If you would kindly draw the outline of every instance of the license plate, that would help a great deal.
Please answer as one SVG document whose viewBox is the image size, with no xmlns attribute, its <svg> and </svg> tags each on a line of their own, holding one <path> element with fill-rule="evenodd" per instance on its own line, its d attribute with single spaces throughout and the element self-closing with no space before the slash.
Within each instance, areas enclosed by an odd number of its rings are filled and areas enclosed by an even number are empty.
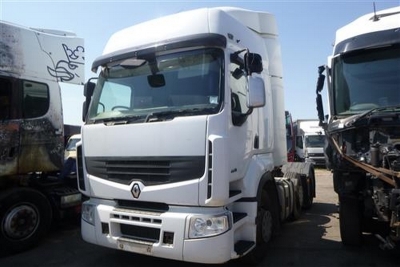
<svg viewBox="0 0 400 267">
<path fill-rule="evenodd" d="M 120 249 L 126 251 L 134 252 L 135 253 L 151 255 L 152 251 L 152 244 L 136 242 L 122 240 L 118 240 L 117 242 L 119 250 Z"/>
</svg>

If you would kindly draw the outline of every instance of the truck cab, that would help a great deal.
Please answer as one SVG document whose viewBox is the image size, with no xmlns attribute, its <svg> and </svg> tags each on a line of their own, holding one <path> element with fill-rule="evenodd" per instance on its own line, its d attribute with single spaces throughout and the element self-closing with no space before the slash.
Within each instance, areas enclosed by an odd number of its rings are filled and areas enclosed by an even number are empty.
<svg viewBox="0 0 400 267">
<path fill-rule="evenodd" d="M 328 58 L 327 64 L 318 68 L 319 74 L 316 91 L 317 110 L 320 123 L 325 129 L 327 143 L 324 151 L 327 166 L 333 173 L 334 190 L 338 195 L 340 208 L 339 213 L 341 238 L 344 245 L 362 246 L 364 232 L 374 234 L 381 242 L 380 247 L 389 250 L 398 247 L 400 238 L 400 194 L 399 190 L 400 182 L 400 141 L 399 137 L 400 95 L 399 81 L 400 51 L 400 7 L 367 13 L 337 30 L 332 54 Z M 328 114 L 324 114 L 321 93 L 325 79 L 327 83 Z"/>
<path fill-rule="evenodd" d="M 188 262 L 207 263 L 221 263 L 240 258 L 260 263 L 267 245 L 283 221 L 299 218 L 303 207 L 310 207 L 315 194 L 313 166 L 303 164 L 286 165 L 287 157 L 281 59 L 276 23 L 273 14 L 229 7 L 190 10 L 140 23 L 114 33 L 105 46 L 103 53 L 92 63 L 92 71 L 100 71 L 97 83 L 87 82 L 84 93 L 86 98 L 83 111 L 82 142 L 78 143 L 77 152 L 78 183 L 80 191 L 89 198 L 82 206 L 81 234 L 85 241 L 110 248 Z"/>
<path fill-rule="evenodd" d="M 295 121 L 294 127 L 296 134 L 296 154 L 302 162 L 308 162 L 320 167 L 325 165 L 324 148 L 325 142 L 325 138 L 324 129 L 320 126 L 318 120 L 308 119 L 300 119 Z"/>
</svg>

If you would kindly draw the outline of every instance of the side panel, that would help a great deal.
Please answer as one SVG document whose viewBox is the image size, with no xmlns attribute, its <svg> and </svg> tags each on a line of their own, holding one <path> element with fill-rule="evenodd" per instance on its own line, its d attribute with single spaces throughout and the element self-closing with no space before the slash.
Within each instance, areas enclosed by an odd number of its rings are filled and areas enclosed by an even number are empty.
<svg viewBox="0 0 400 267">
<path fill-rule="evenodd" d="M 76 84 L 84 84 L 84 41 L 73 34 L 65 32 L 59 32 L 59 34 L 52 34 L 48 33 L 44 30 L 36 30 L 29 28 L 0 21 L 1 36 L 0 43 L 0 51 L 2 55 L 2 59 L 0 62 L 0 71 L 16 75 Z"/>
<path fill-rule="evenodd" d="M 19 124 L 12 122 L 6 123 L 0 122 L 0 137 L 1 135 L 0 142 L 0 175 L 5 176 L 15 174 L 18 167 L 18 156 L 17 158 L 19 143 Z"/>
</svg>

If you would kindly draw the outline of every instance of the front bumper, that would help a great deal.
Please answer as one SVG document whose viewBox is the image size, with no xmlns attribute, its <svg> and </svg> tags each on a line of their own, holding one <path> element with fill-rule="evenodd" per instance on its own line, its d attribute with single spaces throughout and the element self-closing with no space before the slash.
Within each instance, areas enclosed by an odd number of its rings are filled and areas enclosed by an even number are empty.
<svg viewBox="0 0 400 267">
<path fill-rule="evenodd" d="M 169 211 L 160 213 L 156 212 L 115 208 L 115 201 L 102 201 L 91 199 L 84 204 L 89 203 L 94 206 L 93 213 L 94 219 L 90 223 L 83 219 L 81 221 L 81 233 L 84 240 L 91 243 L 106 247 L 157 257 L 190 262 L 217 264 L 226 262 L 232 259 L 236 254 L 233 247 L 234 241 L 232 226 L 224 232 L 215 236 L 190 239 L 188 225 L 191 216 L 195 215 L 204 214 L 208 216 L 215 214 L 220 214 L 227 211 L 222 208 L 173 207 L 171 207 Z M 233 215 L 229 212 L 230 222 Z"/>
<path fill-rule="evenodd" d="M 311 163 L 317 166 L 325 166 L 326 162 L 325 161 L 325 157 L 307 157 L 309 158 L 305 158 L 305 162 L 307 163 Z"/>
</svg>

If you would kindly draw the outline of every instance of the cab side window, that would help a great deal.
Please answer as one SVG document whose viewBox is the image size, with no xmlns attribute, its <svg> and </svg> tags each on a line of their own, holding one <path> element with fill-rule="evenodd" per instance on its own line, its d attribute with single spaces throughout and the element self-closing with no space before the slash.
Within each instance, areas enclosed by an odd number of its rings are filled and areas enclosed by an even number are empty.
<svg viewBox="0 0 400 267">
<path fill-rule="evenodd" d="M 11 92 L 12 88 L 11 83 L 10 81 L 6 79 L 0 78 L 0 120 L 4 120 L 11 119 Z"/>
<path fill-rule="evenodd" d="M 34 118 L 42 116 L 46 114 L 49 108 L 49 91 L 47 85 L 45 84 L 29 81 L 23 81 L 22 84 L 23 93 L 22 110 L 23 118 Z"/>
</svg>

